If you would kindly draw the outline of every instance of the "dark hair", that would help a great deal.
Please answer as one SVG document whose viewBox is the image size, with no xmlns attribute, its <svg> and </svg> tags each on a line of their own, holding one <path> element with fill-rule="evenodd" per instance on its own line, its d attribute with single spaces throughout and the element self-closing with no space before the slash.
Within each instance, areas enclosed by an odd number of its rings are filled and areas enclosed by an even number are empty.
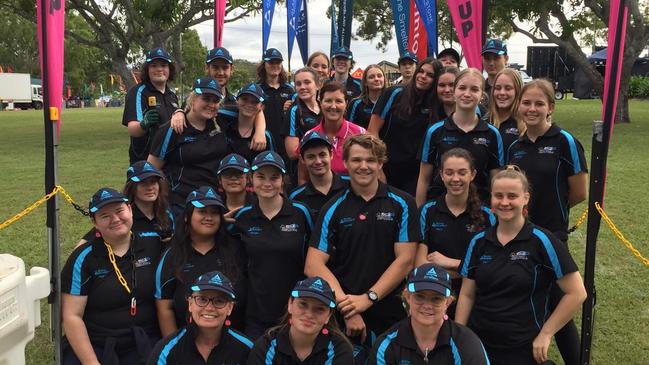
<svg viewBox="0 0 649 365">
<path fill-rule="evenodd" d="M 329 81 L 326 81 L 322 87 L 319 91 L 318 100 L 320 102 L 322 102 L 323 96 L 326 93 L 330 92 L 341 91 L 345 96 L 347 91 L 345 85 L 338 81 L 332 80 Z"/>
<path fill-rule="evenodd" d="M 169 206 L 168 202 L 169 188 L 167 181 L 163 178 L 158 178 L 157 181 L 159 187 L 158 196 L 153 205 L 155 217 L 160 227 L 163 231 L 172 229 L 168 214 L 168 210 Z M 128 180 L 124 186 L 123 190 L 124 196 L 125 194 L 131 204 L 135 204 L 136 200 L 137 187 L 138 183 Z"/>
<path fill-rule="evenodd" d="M 442 65 L 440 62 L 432 57 L 427 57 L 417 65 L 413 78 L 404 87 L 402 94 L 401 100 L 396 109 L 397 114 L 400 118 L 405 119 L 410 118 L 413 112 L 419 106 L 428 104 L 432 108 L 429 116 L 431 120 L 437 120 L 438 118 L 437 114 L 439 101 L 436 93 L 436 89 Z M 433 83 L 430 89 L 423 92 L 416 89 L 416 76 L 421 70 L 424 65 L 432 65 L 434 74 Z"/>
<path fill-rule="evenodd" d="M 257 65 L 256 69 L 256 73 L 258 78 L 257 81 L 258 84 L 262 84 L 262 83 L 266 82 L 267 76 L 267 74 L 265 68 L 266 61 L 262 61 Z M 287 72 L 284 68 L 283 65 L 278 78 L 278 82 L 281 84 L 287 83 L 288 81 L 288 76 Z"/>
<path fill-rule="evenodd" d="M 470 182 L 467 203 L 467 209 L 472 220 L 472 224 L 476 227 L 480 227 L 486 224 L 482 210 L 482 204 L 478 193 L 477 188 L 473 182 Z M 476 171 L 474 160 L 470 152 L 462 148 L 452 148 L 441 155 L 439 171 L 442 175 L 444 164 L 449 158 L 454 157 L 466 160 L 469 164 L 471 171 Z"/>
<path fill-rule="evenodd" d="M 374 64 L 370 64 L 370 65 L 366 67 L 363 73 L 361 80 L 361 93 L 358 97 L 358 99 L 361 99 L 366 105 L 370 105 L 372 103 L 369 99 L 369 88 L 367 84 L 367 76 L 370 69 L 376 69 L 380 70 L 384 77 L 384 84 L 381 94 L 386 88 L 387 82 L 385 79 L 385 75 L 382 69 L 378 65 Z"/>
<path fill-rule="evenodd" d="M 148 71 L 150 63 L 156 60 L 152 60 L 151 62 L 147 62 L 144 62 L 141 66 L 140 75 L 142 84 L 143 83 L 150 83 L 150 79 L 149 76 Z M 167 82 L 174 81 L 176 73 L 175 63 L 171 62 L 172 63 L 168 63 L 169 67 L 169 76 Z"/>
<path fill-rule="evenodd" d="M 182 274 L 184 266 L 187 262 L 192 243 L 190 234 L 191 228 L 191 218 L 194 211 L 194 205 L 188 204 L 184 211 L 184 220 L 180 220 L 176 225 L 176 233 L 172 241 L 171 248 L 174 252 L 172 266 L 174 275 L 179 282 L 183 283 Z M 220 225 L 218 230 L 215 235 L 215 246 L 216 256 L 222 259 L 222 267 L 218 269 L 225 274 L 232 282 L 238 282 L 240 269 L 237 264 L 237 260 L 236 247 L 230 236 L 226 231 L 225 226 L 224 212 L 220 208 L 219 212 L 220 218 Z"/>
<path fill-rule="evenodd" d="M 311 54 L 307 60 L 306 67 L 310 66 L 315 58 L 319 56 L 320 56 L 324 57 L 327 61 L 327 65 L 330 70 L 331 68 L 331 62 L 328 56 L 324 52 L 320 51 L 316 51 Z"/>
</svg>

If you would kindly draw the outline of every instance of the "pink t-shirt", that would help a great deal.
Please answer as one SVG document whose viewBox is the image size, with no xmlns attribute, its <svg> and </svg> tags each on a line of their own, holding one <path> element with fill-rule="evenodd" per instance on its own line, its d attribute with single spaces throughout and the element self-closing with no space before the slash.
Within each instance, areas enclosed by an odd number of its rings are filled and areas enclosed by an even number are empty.
<svg viewBox="0 0 649 365">
<path fill-rule="evenodd" d="M 344 119 L 339 130 L 333 138 L 327 136 L 333 147 L 333 154 L 331 162 L 331 167 L 332 171 L 339 175 L 349 175 L 344 165 L 343 158 L 343 146 L 346 139 L 361 134 L 365 134 L 366 130 L 362 127 Z M 308 132 L 315 131 L 323 135 L 326 135 L 324 128 L 324 120 L 319 124 Z"/>
</svg>

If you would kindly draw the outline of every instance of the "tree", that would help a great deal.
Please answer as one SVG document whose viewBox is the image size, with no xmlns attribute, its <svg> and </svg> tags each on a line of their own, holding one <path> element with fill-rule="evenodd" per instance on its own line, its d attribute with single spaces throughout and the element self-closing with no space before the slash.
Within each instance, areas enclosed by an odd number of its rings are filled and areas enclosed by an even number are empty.
<svg viewBox="0 0 649 365">
<path fill-rule="evenodd" d="M 0 64 L 6 73 L 8 66 L 15 72 L 29 73 L 33 75 L 40 74 L 38 46 L 34 24 L 21 18 L 12 15 L 3 11 L 0 14 L 0 34 L 3 34 L 0 38 Z"/>
<path fill-rule="evenodd" d="M 535 42 L 556 44 L 566 49 L 568 54 L 578 66 L 582 68 L 601 96 L 603 92 L 603 77 L 588 60 L 581 50 L 581 45 L 577 39 L 592 45 L 604 43 L 609 16 L 609 0 L 567 0 L 563 1 L 543 0 L 485 0 L 489 5 L 489 36 L 505 37 L 512 32 L 518 32 L 525 35 Z M 618 107 L 616 117 L 616 122 L 630 122 L 628 103 L 628 85 L 633 64 L 649 41 L 649 6 L 645 5 L 641 6 L 638 0 L 627 0 L 629 11 Z M 378 47 L 384 47 L 393 36 L 391 10 L 385 8 L 385 2 L 378 0 L 357 0 L 354 5 L 354 18 L 361 23 L 356 35 L 367 40 L 379 38 Z M 445 1 L 439 1 L 440 7 L 439 11 L 440 39 L 448 39 L 448 33 L 442 28 L 451 24 Z M 530 30 L 522 29 L 518 24 L 525 21 L 534 23 L 535 28 Z"/>
</svg>

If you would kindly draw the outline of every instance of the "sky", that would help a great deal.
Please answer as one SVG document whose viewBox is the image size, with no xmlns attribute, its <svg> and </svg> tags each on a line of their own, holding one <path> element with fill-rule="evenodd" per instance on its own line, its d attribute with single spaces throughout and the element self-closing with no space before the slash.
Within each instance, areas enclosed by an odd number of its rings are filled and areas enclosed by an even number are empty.
<svg viewBox="0 0 649 365">
<path fill-rule="evenodd" d="M 257 62 L 261 59 L 262 45 L 261 15 L 251 16 L 224 25 L 223 46 L 227 48 L 235 58 Z M 319 0 L 308 2 L 309 32 L 309 53 L 320 50 L 328 54 L 330 39 L 330 19 L 325 15 L 330 2 Z M 353 53 L 357 67 L 363 68 L 367 65 L 385 60 L 396 63 L 399 55 L 395 37 L 388 44 L 385 52 L 376 49 L 374 41 L 356 40 L 352 39 L 350 47 Z M 269 47 L 277 48 L 284 56 L 285 61 L 287 57 L 286 9 L 284 5 L 278 5 L 275 9 L 269 42 Z M 507 42 L 510 63 L 526 64 L 527 46 L 533 45 L 532 40 L 521 34 L 514 34 Z M 213 48 L 213 21 L 208 21 L 194 27 L 199 34 L 202 42 L 208 49 Z M 291 61 L 291 69 L 296 69 L 302 67 L 302 63 L 296 41 L 295 41 Z M 353 34 L 358 25 L 355 21 L 352 25 Z M 460 51 L 460 45 L 455 43 L 453 47 Z M 440 49 L 446 48 L 446 44 L 440 44 Z"/>
</svg>

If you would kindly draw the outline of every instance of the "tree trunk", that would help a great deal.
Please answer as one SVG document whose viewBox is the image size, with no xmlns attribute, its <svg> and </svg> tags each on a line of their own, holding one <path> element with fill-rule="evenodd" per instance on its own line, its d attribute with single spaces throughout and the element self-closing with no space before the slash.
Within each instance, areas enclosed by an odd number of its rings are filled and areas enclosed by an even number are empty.
<svg viewBox="0 0 649 365">
<path fill-rule="evenodd" d="M 125 60 L 113 59 L 113 68 L 117 74 L 121 76 L 122 80 L 125 85 L 127 91 L 138 83 L 134 80 L 130 69 L 129 69 Z"/>
</svg>

